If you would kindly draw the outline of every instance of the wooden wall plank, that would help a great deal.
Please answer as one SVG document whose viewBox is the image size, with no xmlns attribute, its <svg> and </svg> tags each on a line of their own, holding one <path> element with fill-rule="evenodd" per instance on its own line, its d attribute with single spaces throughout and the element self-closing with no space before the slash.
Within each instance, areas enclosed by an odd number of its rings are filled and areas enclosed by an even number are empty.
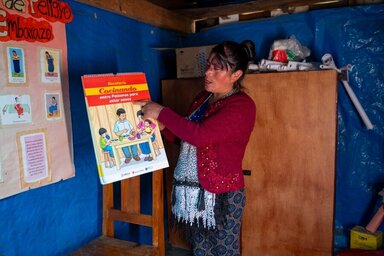
<svg viewBox="0 0 384 256">
<path fill-rule="evenodd" d="M 192 33 L 195 31 L 194 22 L 193 20 L 153 4 L 147 1 L 143 0 L 113 0 L 109 1 L 101 0 L 76 0 L 79 2 L 89 5 L 93 6 L 120 14 L 136 20 L 162 28 L 174 30 L 179 32 L 188 33 Z"/>
<path fill-rule="evenodd" d="M 245 76 L 244 83 L 250 96 L 255 100 L 257 108 L 257 120 L 243 162 L 243 168 L 251 171 L 251 176 L 245 176 L 247 199 L 244 213 L 242 242 L 244 255 L 253 255 L 254 251 L 259 255 L 280 256 L 297 255 L 327 256 L 332 255 L 336 145 L 337 111 L 337 72 L 331 71 L 289 72 L 259 74 Z"/>
</svg>

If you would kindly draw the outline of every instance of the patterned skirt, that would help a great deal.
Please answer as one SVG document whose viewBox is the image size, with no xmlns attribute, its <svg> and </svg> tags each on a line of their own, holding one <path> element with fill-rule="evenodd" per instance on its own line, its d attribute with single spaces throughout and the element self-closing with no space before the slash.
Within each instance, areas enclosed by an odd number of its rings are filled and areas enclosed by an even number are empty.
<svg viewBox="0 0 384 256">
<path fill-rule="evenodd" d="M 240 236 L 241 222 L 243 213 L 243 209 L 245 205 L 245 191 L 243 189 L 237 191 L 220 194 L 225 196 L 226 199 L 224 205 L 226 214 L 222 216 L 223 220 L 218 223 L 214 229 L 205 229 L 200 226 L 200 228 L 196 226 L 192 227 L 190 237 L 194 256 L 240 256 Z"/>
<path fill-rule="evenodd" d="M 173 187 L 171 200 L 172 210 L 172 226 L 180 226 L 184 231 L 187 238 L 192 244 L 194 256 L 240 256 L 240 247 L 239 243 L 242 215 L 245 204 L 245 190 L 241 189 L 237 191 L 218 194 L 212 193 L 203 189 L 199 183 L 198 179 L 197 158 L 197 150 L 195 146 L 183 141 L 181 145 L 179 157 L 174 173 Z"/>
</svg>

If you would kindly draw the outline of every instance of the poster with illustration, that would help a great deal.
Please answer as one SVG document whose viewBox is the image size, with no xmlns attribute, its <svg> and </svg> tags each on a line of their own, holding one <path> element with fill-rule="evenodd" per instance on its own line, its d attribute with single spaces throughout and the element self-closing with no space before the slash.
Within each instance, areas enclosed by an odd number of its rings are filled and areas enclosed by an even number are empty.
<svg viewBox="0 0 384 256">
<path fill-rule="evenodd" d="M 100 180 L 102 184 L 106 184 L 132 177 L 155 171 L 169 166 L 161 136 L 156 120 L 148 119 L 143 119 L 143 114 L 139 105 L 134 104 L 135 101 L 150 100 L 150 95 L 146 78 L 144 73 L 124 73 L 122 74 L 100 74 L 82 76 L 82 80 L 87 108 L 88 116 L 92 137 L 95 155 L 97 161 Z"/>
<path fill-rule="evenodd" d="M 60 73 L 60 64 L 61 60 L 60 55 L 60 50 L 56 49 L 41 48 L 40 51 L 40 59 L 41 75 L 41 79 L 43 83 L 59 83 L 61 82 Z"/>
<path fill-rule="evenodd" d="M 31 123 L 32 119 L 31 106 L 31 102 L 30 95 L 26 94 L 18 95 L 11 94 L 13 95 L 0 95 L 0 103 L 1 115 L 0 120 L 1 125 L 23 124 L 27 123 Z"/>
<path fill-rule="evenodd" d="M 75 170 L 73 160 L 73 146 L 70 114 L 69 85 L 67 54 L 66 24 L 72 21 L 74 17 L 69 2 L 58 0 L 50 1 L 0 0 L 0 142 L 0 200 L 7 197 L 68 179 L 75 176 Z"/>
<path fill-rule="evenodd" d="M 26 85 L 26 77 L 25 58 L 24 49 L 20 47 L 15 47 L 10 46 L 6 47 L 6 53 L 8 68 L 8 83 L 11 85 Z"/>
<path fill-rule="evenodd" d="M 47 129 L 38 129 L 36 130 L 25 131 L 17 133 L 17 137 L 18 151 L 22 153 L 19 154 L 20 170 L 20 184 L 22 188 L 31 187 L 37 184 L 40 186 L 42 182 L 49 182 L 51 179 L 51 175 L 48 151 L 47 138 Z"/>
<path fill-rule="evenodd" d="M 45 115 L 47 120 L 56 120 L 61 118 L 61 97 L 59 92 L 54 92 L 56 93 L 45 93 L 44 97 L 45 101 Z"/>
</svg>

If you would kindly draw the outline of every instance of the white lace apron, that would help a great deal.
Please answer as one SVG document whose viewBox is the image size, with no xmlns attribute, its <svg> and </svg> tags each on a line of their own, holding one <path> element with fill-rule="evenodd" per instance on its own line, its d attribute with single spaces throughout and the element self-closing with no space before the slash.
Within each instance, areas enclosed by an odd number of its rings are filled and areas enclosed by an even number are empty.
<svg viewBox="0 0 384 256">
<path fill-rule="evenodd" d="M 199 226 L 201 225 L 205 228 L 215 228 L 216 224 L 214 212 L 215 200 L 215 194 L 205 191 L 200 185 L 198 180 L 197 153 L 196 147 L 182 140 L 180 149 L 179 158 L 174 172 L 174 176 L 172 196 L 172 212 L 178 222 L 182 222 L 187 224 Z M 205 111 L 206 111 L 208 101 L 212 94 L 204 100 L 204 101 L 194 112 L 186 118 L 192 121 L 197 122 L 201 120 Z"/>
<path fill-rule="evenodd" d="M 181 144 L 181 145 L 179 158 L 175 169 L 174 176 L 173 192 L 172 212 L 179 222 L 185 222 L 191 225 L 195 224 L 198 226 L 202 224 L 204 228 L 213 228 L 216 226 L 214 213 L 215 199 L 215 194 L 205 191 L 199 184 L 197 174 L 197 166 L 196 147 L 184 141 Z"/>
</svg>

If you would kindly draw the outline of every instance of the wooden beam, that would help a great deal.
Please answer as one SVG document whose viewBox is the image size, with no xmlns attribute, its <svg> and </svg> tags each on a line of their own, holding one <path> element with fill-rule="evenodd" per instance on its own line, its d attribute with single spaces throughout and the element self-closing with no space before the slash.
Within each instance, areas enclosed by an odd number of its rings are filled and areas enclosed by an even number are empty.
<svg viewBox="0 0 384 256">
<path fill-rule="evenodd" d="M 153 191 L 152 192 L 152 221 L 153 225 L 152 236 L 152 243 L 154 246 L 159 248 L 159 256 L 164 256 L 165 250 L 164 226 L 164 200 L 163 177 L 163 170 L 159 170 L 152 173 L 152 187 Z"/>
<path fill-rule="evenodd" d="M 291 7 L 304 6 L 311 5 L 315 5 L 319 3 L 329 2 L 331 4 L 339 3 L 341 4 L 348 5 L 347 0 L 336 0 L 332 1 L 324 0 L 280 0 L 276 1 L 264 0 L 259 0 L 255 1 L 252 1 L 240 4 L 231 4 L 213 7 L 201 8 L 195 8 L 174 10 L 179 14 L 190 18 L 193 20 L 200 20 L 204 19 L 221 17 L 226 16 L 233 14 L 246 14 L 255 13 L 274 10 L 278 8 L 285 10 Z"/>
<path fill-rule="evenodd" d="M 195 33 L 194 21 L 191 19 L 170 11 L 166 9 L 153 4 L 145 0 L 112 0 L 108 1 L 102 0 L 76 0 L 79 2 L 96 7 L 122 15 L 126 16 L 135 20 L 139 21 L 158 27 L 172 30 L 184 33 Z"/>
<path fill-rule="evenodd" d="M 114 237 L 114 220 L 110 218 L 109 213 L 109 209 L 113 208 L 114 206 L 113 198 L 114 194 L 113 189 L 113 184 L 108 184 L 103 186 L 103 216 L 102 235 L 110 237 Z"/>
<path fill-rule="evenodd" d="M 142 214 L 130 213 L 126 213 L 116 209 L 109 209 L 108 212 L 108 217 L 116 221 L 126 222 L 128 223 L 146 226 L 148 227 L 152 227 L 153 226 L 152 217 L 151 215 Z"/>
<path fill-rule="evenodd" d="M 127 179 L 121 181 L 121 211 L 123 212 L 140 214 L 140 176 L 138 176 Z"/>
</svg>

